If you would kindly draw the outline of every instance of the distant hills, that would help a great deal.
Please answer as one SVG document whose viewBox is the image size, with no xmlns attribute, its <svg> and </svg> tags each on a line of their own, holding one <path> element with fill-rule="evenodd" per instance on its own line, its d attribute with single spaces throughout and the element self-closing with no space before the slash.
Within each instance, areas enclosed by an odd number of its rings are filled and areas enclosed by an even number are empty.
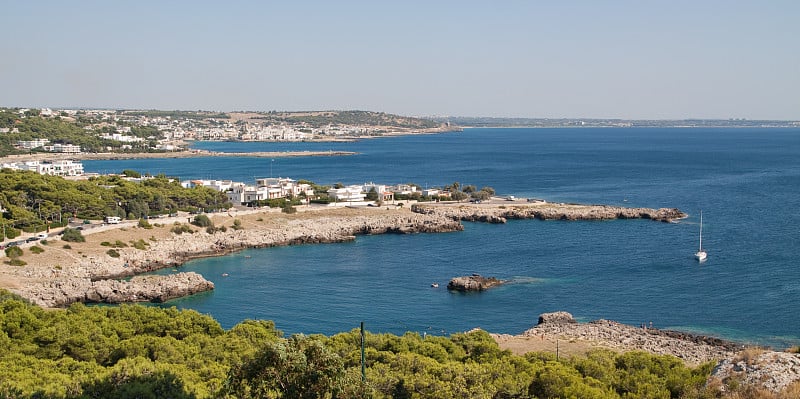
<svg viewBox="0 0 800 399">
<path fill-rule="evenodd" d="M 734 119 L 694 119 L 672 120 L 638 120 L 616 119 L 570 118 L 505 118 L 483 117 L 431 117 L 430 120 L 466 127 L 784 127 L 800 127 L 800 121 L 760 120 Z"/>
</svg>

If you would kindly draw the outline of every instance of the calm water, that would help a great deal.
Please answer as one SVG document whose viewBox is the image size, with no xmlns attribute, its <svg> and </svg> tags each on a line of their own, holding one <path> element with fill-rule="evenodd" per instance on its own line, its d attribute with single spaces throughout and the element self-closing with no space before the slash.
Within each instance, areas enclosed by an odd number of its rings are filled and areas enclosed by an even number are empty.
<svg viewBox="0 0 800 399">
<path fill-rule="evenodd" d="M 363 320 L 370 331 L 400 333 L 410 330 L 440 334 L 480 327 L 494 332 L 517 334 L 534 325 L 540 313 L 565 309 L 581 320 L 605 318 L 635 325 L 652 321 L 655 326 L 703 333 L 783 347 L 800 344 L 800 254 L 800 129 L 471 129 L 458 133 L 378 139 L 349 143 L 197 143 L 195 147 L 226 151 L 342 150 L 360 153 L 346 157 L 264 158 L 211 158 L 83 162 L 87 171 L 117 172 L 127 168 L 188 178 L 221 178 L 252 182 L 254 177 L 285 176 L 322 183 L 413 182 L 428 187 L 456 182 L 493 187 L 500 193 L 558 201 L 653 207 L 678 207 L 692 216 L 676 224 L 634 220 L 600 222 L 514 221 L 504 225 L 467 224 L 464 232 L 405 236 L 391 235 L 360 237 L 353 243 L 250 250 L 225 257 L 192 261 L 182 269 L 197 271 L 216 284 L 215 291 L 169 303 L 213 315 L 226 329 L 247 318 L 272 319 L 284 332 L 331 333 L 351 330 Z M 513 279 L 514 283 L 479 294 L 450 293 L 444 287 L 451 276 L 475 273 Z M 697 246 L 699 210 L 704 212 L 704 245 L 709 253 L 708 261 L 700 265 L 692 258 Z M 429 287 L 435 281 L 443 288 Z"/>
</svg>

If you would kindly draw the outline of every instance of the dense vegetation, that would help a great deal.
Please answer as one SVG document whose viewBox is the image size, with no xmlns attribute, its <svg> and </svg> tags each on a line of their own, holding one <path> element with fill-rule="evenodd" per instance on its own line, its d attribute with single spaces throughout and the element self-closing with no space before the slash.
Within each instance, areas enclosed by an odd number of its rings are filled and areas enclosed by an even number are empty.
<svg viewBox="0 0 800 399">
<path fill-rule="evenodd" d="M 149 139 L 138 143 L 124 143 L 119 141 L 100 138 L 103 134 L 116 132 L 116 126 L 98 124 L 98 120 L 93 120 L 79 115 L 75 118 L 71 118 L 59 116 L 49 117 L 41 117 L 38 110 L 30 110 L 21 115 L 18 110 L 10 109 L 0 109 L 0 128 L 9 129 L 9 132 L 0 134 L 0 156 L 29 153 L 29 150 L 21 150 L 14 147 L 19 140 L 28 141 L 36 139 L 48 139 L 51 144 L 72 144 L 80 146 L 83 152 L 102 152 L 106 151 L 125 152 L 149 152 L 156 143 L 155 140 L 164 136 L 157 129 L 151 126 L 137 126 L 132 124 L 119 122 L 118 125 L 132 127 L 129 135 L 142 138 Z M 123 149 L 126 144 L 132 147 L 128 149 Z M 41 149 L 36 149 L 32 151 L 41 151 Z"/>
<path fill-rule="evenodd" d="M 432 120 L 399 116 L 382 112 L 360 111 L 323 111 L 319 112 L 270 112 L 256 118 L 266 121 L 279 124 L 282 123 L 297 123 L 301 122 L 316 128 L 331 125 L 348 125 L 357 126 L 361 125 L 395 127 L 404 128 L 435 128 L 440 126 L 440 123 Z"/>
<path fill-rule="evenodd" d="M 125 115 L 134 116 L 141 116 L 154 118 L 158 117 L 162 118 L 185 119 L 195 119 L 199 120 L 212 118 L 215 119 L 231 119 L 228 114 L 219 112 L 201 111 L 179 111 L 175 110 L 171 111 L 157 110 L 122 110 L 121 113 Z"/>
<path fill-rule="evenodd" d="M 635 352 L 621 354 L 599 349 L 583 357 L 557 359 L 553 354 L 533 353 L 521 357 L 500 349 L 488 333 L 478 330 L 445 337 L 407 333 L 403 335 L 365 334 L 365 383 L 361 379 L 361 337 L 357 330 L 328 337 L 319 335 L 283 338 L 272 322 L 247 320 L 226 331 L 212 318 L 193 311 L 129 305 L 114 307 L 90 307 L 78 303 L 63 311 L 46 311 L 0 290 L 0 398 L 36 397 L 43 398 L 356 398 L 710 398 L 723 397 L 720 386 L 705 386 L 712 364 L 689 369 L 678 358 Z M 737 398 L 771 397 L 760 391 L 729 385 L 724 388 Z"/>
<path fill-rule="evenodd" d="M 141 183 L 129 181 L 119 176 L 100 176 L 78 181 L 68 180 L 55 176 L 42 175 L 32 172 L 3 169 L 0 173 L 0 207 L 5 210 L 0 217 L 7 238 L 17 237 L 20 229 L 27 231 L 43 231 L 46 226 L 64 225 L 69 217 L 76 217 L 80 219 L 101 219 L 106 216 L 118 216 L 122 218 L 137 219 L 154 215 L 171 213 L 179 210 L 194 211 L 201 209 L 226 209 L 231 206 L 225 194 L 206 187 L 182 188 L 179 181 L 162 175 L 144 179 Z"/>
</svg>

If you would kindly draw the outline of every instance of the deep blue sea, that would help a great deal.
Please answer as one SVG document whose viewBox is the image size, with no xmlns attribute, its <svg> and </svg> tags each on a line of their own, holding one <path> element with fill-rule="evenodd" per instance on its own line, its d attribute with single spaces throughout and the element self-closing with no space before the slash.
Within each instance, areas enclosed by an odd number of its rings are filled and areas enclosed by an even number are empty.
<svg viewBox="0 0 800 399">
<path fill-rule="evenodd" d="M 452 133 L 374 139 L 343 143 L 252 143 L 196 142 L 195 148 L 234 152 L 259 151 L 340 150 L 359 153 L 342 157 L 261 158 L 237 157 L 107 161 L 83 161 L 87 172 L 118 172 L 124 169 L 189 178 L 229 179 L 250 182 L 257 177 L 280 176 L 311 180 L 321 184 L 374 182 L 390 184 L 412 182 L 426 187 L 456 183 L 493 187 L 499 194 L 542 198 L 552 201 L 649 207 L 677 207 L 691 216 L 673 224 L 639 220 L 594 222 L 512 221 L 504 225 L 467 223 L 463 232 L 439 234 L 359 236 L 355 242 L 249 250 L 224 257 L 191 261 L 181 269 L 199 272 L 217 285 L 214 291 L 168 303 L 213 315 L 226 329 L 246 319 L 271 319 L 284 333 L 333 333 L 355 329 L 362 320 L 371 332 L 448 334 L 479 327 L 492 332 L 518 334 L 536 324 L 539 313 L 566 310 L 582 321 L 604 318 L 634 325 L 652 322 L 656 326 L 781 347 L 800 344 L 800 136 L 800 129 L 585 128 L 573 129 L 484 129 Z M 514 280 L 512 284 L 477 294 L 450 293 L 444 288 L 451 277 L 474 273 Z M 701 265 L 692 257 L 698 246 L 699 212 L 704 214 L 704 245 L 710 257 Z"/>
</svg>

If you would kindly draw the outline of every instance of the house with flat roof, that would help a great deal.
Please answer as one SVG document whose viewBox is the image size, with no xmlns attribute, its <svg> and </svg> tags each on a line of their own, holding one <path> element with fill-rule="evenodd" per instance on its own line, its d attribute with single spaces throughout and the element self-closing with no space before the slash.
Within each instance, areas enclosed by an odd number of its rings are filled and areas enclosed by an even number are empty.
<svg viewBox="0 0 800 399">
<path fill-rule="evenodd" d="M 332 188 L 327 191 L 328 197 L 333 200 L 339 202 L 363 202 L 366 198 L 366 194 L 362 191 L 362 186 L 358 185 L 352 185 L 347 187 L 337 188 Z"/>
</svg>

